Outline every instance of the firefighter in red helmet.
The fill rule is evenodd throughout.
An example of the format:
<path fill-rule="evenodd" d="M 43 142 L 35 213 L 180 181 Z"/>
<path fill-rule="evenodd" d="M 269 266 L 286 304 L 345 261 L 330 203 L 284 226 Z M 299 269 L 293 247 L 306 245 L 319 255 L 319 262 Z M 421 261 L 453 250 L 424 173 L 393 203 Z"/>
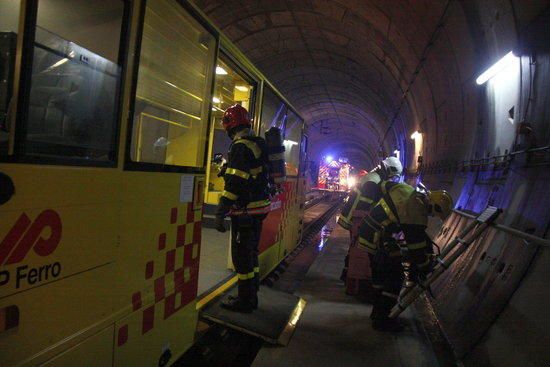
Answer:
<path fill-rule="evenodd" d="M 216 214 L 216 229 L 221 232 L 225 232 L 224 223 L 224 216 L 231 216 L 231 247 L 233 263 L 238 276 L 238 297 L 231 296 L 222 303 L 222 307 L 233 311 L 249 313 L 258 307 L 259 274 L 258 249 L 263 220 L 266 216 L 270 207 L 269 192 L 268 159 L 265 139 L 254 135 L 247 110 L 240 105 L 236 104 L 228 108 L 223 115 L 222 124 L 232 141 L 229 151 L 227 166 L 224 176 L 225 185 Z"/>

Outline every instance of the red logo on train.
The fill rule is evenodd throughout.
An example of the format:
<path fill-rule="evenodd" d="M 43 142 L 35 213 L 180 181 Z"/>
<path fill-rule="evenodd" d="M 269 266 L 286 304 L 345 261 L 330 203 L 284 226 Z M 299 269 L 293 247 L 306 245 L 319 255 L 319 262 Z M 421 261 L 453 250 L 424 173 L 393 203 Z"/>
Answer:
<path fill-rule="evenodd" d="M 33 223 L 24 212 L 18 219 L 4 238 L 0 244 L 0 265 L 8 265 L 18 263 L 25 259 L 31 249 L 40 256 L 44 257 L 50 255 L 59 245 L 62 233 L 62 222 L 58 213 L 51 209 L 47 209 L 40 213 Z"/>

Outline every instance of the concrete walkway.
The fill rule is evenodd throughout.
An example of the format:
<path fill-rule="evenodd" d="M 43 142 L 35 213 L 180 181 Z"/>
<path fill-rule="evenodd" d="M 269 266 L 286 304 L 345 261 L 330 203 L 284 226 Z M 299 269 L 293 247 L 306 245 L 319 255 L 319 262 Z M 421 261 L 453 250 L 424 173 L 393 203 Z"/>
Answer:
<path fill-rule="evenodd" d="M 438 362 L 428 343 L 416 328 L 411 311 L 407 311 L 402 317 L 407 321 L 407 329 L 400 333 L 381 333 L 371 329 L 369 316 L 371 311 L 371 306 L 345 294 L 344 285 L 339 279 L 344 257 L 347 251 L 349 236 L 347 232 L 336 226 L 331 236 L 321 249 L 295 294 L 307 300 L 307 305 L 289 345 L 285 347 L 271 346 L 265 344 L 256 357 L 253 366 L 291 366 L 295 367 L 328 366 L 437 366 Z"/>

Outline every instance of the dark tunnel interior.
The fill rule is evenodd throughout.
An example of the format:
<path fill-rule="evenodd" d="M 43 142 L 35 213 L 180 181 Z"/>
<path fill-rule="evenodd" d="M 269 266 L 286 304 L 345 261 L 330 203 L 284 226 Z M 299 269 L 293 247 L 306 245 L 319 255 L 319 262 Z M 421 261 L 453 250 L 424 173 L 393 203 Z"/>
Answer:
<path fill-rule="evenodd" d="M 460 1 L 312 0 L 296 1 L 274 0 L 243 1 L 235 0 L 197 0 L 198 7 L 274 82 L 305 118 L 310 141 L 309 160 L 322 160 L 325 155 L 346 156 L 354 166 L 371 170 L 383 155 L 399 155 L 412 181 L 420 180 L 432 188 L 443 188 L 451 192 L 458 208 L 480 213 L 487 204 L 504 208 L 504 223 L 546 237 L 550 220 L 550 198 L 544 188 L 550 178 L 544 168 L 548 163 L 550 92 L 550 58 L 548 37 L 549 1 Z M 505 235 L 489 239 L 480 252 L 462 263 L 471 273 L 446 278 L 448 286 L 440 291 L 447 297 L 435 302 L 436 311 L 459 353 L 474 350 L 465 357 L 469 365 L 526 365 L 545 365 L 540 342 L 548 339 L 548 293 L 539 288 L 547 275 L 550 261 L 547 251 L 527 247 L 519 248 Z M 507 55 L 505 68 L 481 85 L 475 81 L 485 70 Z M 505 281 L 498 292 L 493 289 L 495 278 Z M 520 331 L 513 325 L 523 325 Z"/>
<path fill-rule="evenodd" d="M 518 49 L 519 33 L 527 28 L 548 5 L 545 1 L 335 1 L 310 0 L 306 1 L 216 1 L 205 0 L 195 2 L 235 44 L 264 71 L 304 116 L 309 128 L 311 156 L 316 157 L 333 151 L 346 156 L 356 165 L 371 168 L 377 163 L 380 149 L 390 154 L 399 149 L 411 169 L 416 168 L 418 155 L 422 155 L 424 164 L 450 162 L 501 154 L 511 149 L 515 132 L 514 125 L 503 126 L 500 114 L 515 106 L 514 123 L 531 120 L 526 114 L 542 113 L 537 110 L 544 109 L 543 72 L 536 73 L 537 82 L 529 74 L 530 57 L 521 57 L 523 85 L 520 98 L 520 59 L 516 58 L 507 80 L 495 80 L 486 88 L 477 85 L 474 80 L 485 69 L 512 50 Z M 541 98 L 527 106 L 530 81 Z M 536 128 L 541 143 L 547 139 L 541 126 Z M 422 134 L 416 143 L 409 137 L 417 130 Z M 538 62 L 541 66 L 545 57 L 541 54 Z"/>

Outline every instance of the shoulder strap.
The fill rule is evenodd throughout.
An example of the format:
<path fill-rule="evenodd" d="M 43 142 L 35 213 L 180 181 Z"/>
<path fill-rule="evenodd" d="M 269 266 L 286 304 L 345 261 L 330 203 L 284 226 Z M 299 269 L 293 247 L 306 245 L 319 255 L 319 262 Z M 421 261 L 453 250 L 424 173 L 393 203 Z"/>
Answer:
<path fill-rule="evenodd" d="M 381 187 L 384 201 L 386 202 L 389 208 L 394 215 L 397 220 L 399 225 L 400 225 L 400 221 L 397 209 L 396 208 L 395 204 L 392 199 L 390 193 L 392 190 L 397 184 L 393 182 L 389 181 L 384 181 L 381 183 Z"/>
<path fill-rule="evenodd" d="M 261 157 L 261 150 L 257 144 L 253 141 L 248 139 L 241 139 L 237 140 L 232 144 L 244 144 L 247 148 L 251 150 L 255 158 L 258 159 Z"/>

